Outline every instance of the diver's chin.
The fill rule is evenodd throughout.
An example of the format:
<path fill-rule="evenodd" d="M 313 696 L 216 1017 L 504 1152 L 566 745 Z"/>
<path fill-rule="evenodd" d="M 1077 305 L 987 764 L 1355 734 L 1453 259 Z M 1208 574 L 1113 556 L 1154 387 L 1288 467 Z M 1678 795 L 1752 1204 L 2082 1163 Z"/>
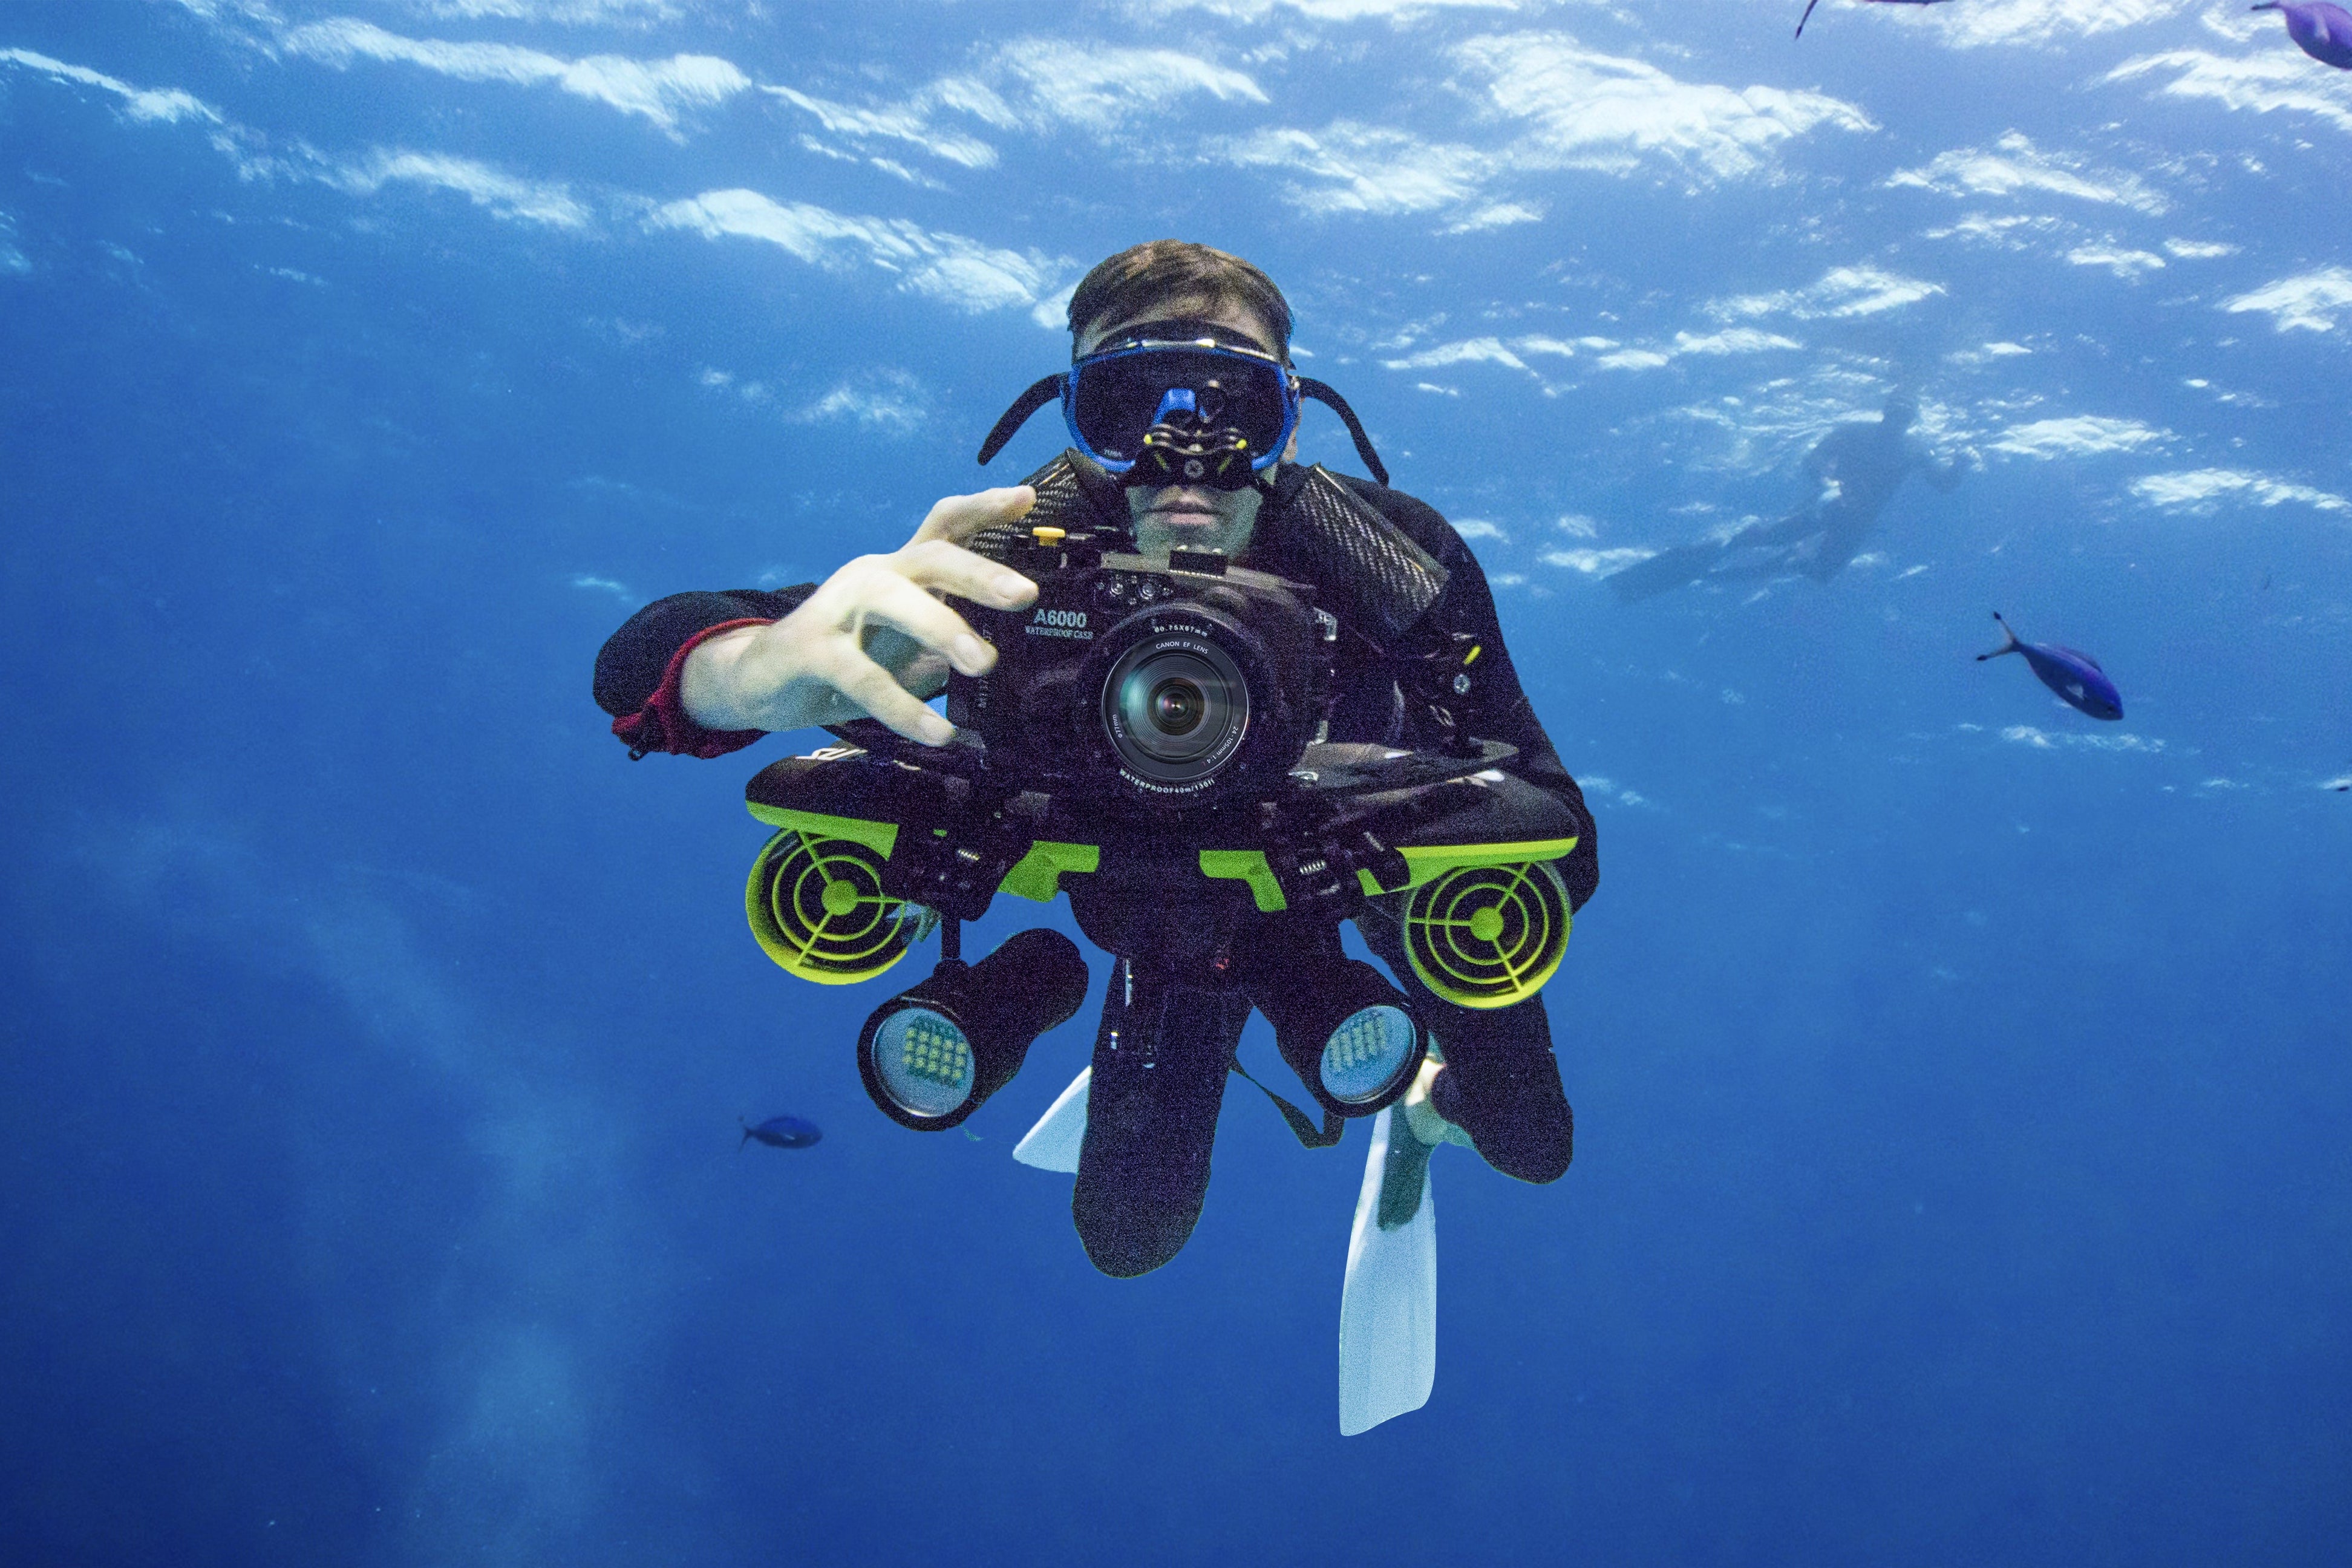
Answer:
<path fill-rule="evenodd" d="M 1247 540 L 1256 497 L 1185 486 L 1170 486 L 1152 490 L 1129 492 L 1139 545 L 1146 554 L 1160 554 L 1171 549 L 1213 550 L 1236 555 Z"/>

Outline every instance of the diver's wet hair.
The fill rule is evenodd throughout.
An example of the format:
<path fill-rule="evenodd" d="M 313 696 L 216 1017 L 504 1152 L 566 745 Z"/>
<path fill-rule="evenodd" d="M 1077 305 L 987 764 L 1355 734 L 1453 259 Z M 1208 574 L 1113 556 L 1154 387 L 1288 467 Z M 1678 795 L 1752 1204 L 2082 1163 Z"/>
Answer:
<path fill-rule="evenodd" d="M 1099 322 L 1117 323 L 1171 314 L 1170 305 L 1199 307 L 1235 305 L 1247 309 L 1273 331 L 1276 341 L 1268 346 L 1286 359 L 1292 323 L 1291 310 L 1278 288 L 1264 271 L 1245 259 L 1202 244 L 1165 238 L 1135 246 L 1097 264 L 1078 284 L 1069 302 L 1068 322 L 1074 336 Z"/>

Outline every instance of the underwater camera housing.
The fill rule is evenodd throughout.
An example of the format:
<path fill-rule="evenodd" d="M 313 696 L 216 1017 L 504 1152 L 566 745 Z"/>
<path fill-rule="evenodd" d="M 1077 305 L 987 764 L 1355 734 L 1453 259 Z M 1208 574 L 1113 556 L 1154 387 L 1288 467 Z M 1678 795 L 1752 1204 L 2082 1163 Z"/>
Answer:
<path fill-rule="evenodd" d="M 949 679 L 947 717 L 982 740 L 989 772 L 1009 786 L 1088 797 L 1154 815 L 1262 797 L 1279 787 L 1326 720 L 1339 622 L 1300 584 L 1230 564 L 1222 552 L 1176 549 L 1164 567 L 1150 558 L 1106 548 L 1097 536 L 1042 527 L 983 535 L 974 548 L 1038 583 L 1037 601 L 1024 611 L 998 611 L 962 603 L 957 605 L 1000 657 L 989 675 Z"/>

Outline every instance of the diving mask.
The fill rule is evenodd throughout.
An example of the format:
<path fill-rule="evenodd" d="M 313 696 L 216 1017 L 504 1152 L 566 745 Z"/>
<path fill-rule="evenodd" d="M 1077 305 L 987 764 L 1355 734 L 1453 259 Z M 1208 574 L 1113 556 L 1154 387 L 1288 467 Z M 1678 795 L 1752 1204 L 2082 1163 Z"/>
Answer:
<path fill-rule="evenodd" d="M 1340 414 L 1372 474 L 1384 484 L 1387 474 L 1352 412 L 1329 386 L 1296 374 L 1278 356 L 1215 323 L 1181 320 L 1144 322 L 1124 330 L 1062 374 L 1040 379 L 1005 413 L 982 444 L 978 459 L 985 465 L 1028 419 L 1051 402 L 1060 401 L 1072 442 L 1084 456 L 1131 486 L 1186 485 L 1230 490 L 1246 488 L 1279 460 L 1297 426 L 1301 397 L 1322 400 Z"/>
<path fill-rule="evenodd" d="M 1278 459 L 1297 423 L 1299 394 L 1297 377 L 1276 356 L 1198 321 L 1159 321 L 1132 328 L 1074 363 L 1061 389 L 1065 418 L 1076 445 L 1108 471 L 1140 485 L 1187 484 L 1223 489 L 1242 489 Z"/>

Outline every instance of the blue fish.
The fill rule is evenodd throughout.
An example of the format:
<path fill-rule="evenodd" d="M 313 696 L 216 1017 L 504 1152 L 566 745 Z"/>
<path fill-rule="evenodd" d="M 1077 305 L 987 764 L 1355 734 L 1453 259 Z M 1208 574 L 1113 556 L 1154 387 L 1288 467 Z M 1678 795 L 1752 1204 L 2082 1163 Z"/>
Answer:
<path fill-rule="evenodd" d="M 1803 27 L 1819 0 L 1809 0 L 1796 29 L 1795 37 L 1801 37 Z M 1875 3 L 1927 5 L 1943 3 L 1943 0 L 1872 0 Z"/>
<path fill-rule="evenodd" d="M 1979 662 L 2010 653 L 2021 653 L 2036 676 L 2067 703 L 2097 720 L 2118 721 L 2124 716 L 2119 693 L 2095 658 L 2084 653 L 2057 645 L 2035 645 L 2020 640 L 1997 610 L 1992 616 L 2001 626 L 2006 641 L 2002 647 L 1977 656 Z"/>
<path fill-rule="evenodd" d="M 744 1122 L 743 1139 L 738 1149 L 754 1140 L 772 1147 L 795 1149 L 810 1147 L 821 1141 L 822 1131 L 810 1121 L 789 1114 L 769 1119 L 755 1126 Z"/>
<path fill-rule="evenodd" d="M 2253 11 L 2275 10 L 2284 13 L 2290 37 L 2311 58 L 2340 69 L 2352 69 L 2352 14 L 2327 0 L 2264 0 L 2250 8 Z"/>

